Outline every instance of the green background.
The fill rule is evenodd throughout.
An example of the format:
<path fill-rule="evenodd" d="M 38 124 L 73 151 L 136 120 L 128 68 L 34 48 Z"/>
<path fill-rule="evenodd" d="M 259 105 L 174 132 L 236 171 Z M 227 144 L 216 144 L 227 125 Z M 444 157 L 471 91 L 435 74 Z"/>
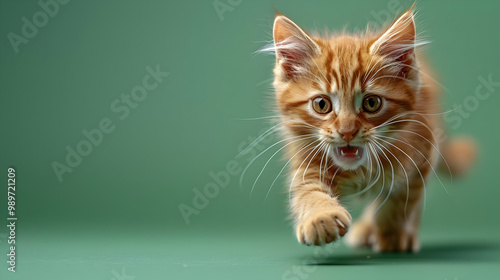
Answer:
<path fill-rule="evenodd" d="M 481 154 L 474 169 L 466 178 L 444 181 L 448 195 L 434 176 L 429 184 L 422 228 L 422 251 L 415 255 L 397 254 L 377 255 L 365 250 L 351 250 L 341 242 L 319 250 L 296 243 L 287 215 L 283 176 L 279 177 L 266 200 L 266 193 L 284 163 L 279 154 L 269 163 L 250 195 L 253 182 L 278 145 L 256 160 L 239 183 L 242 168 L 248 164 L 249 155 L 236 159 L 237 152 L 271 124 L 267 119 L 247 120 L 272 115 L 271 71 L 274 58 L 254 52 L 270 41 L 274 7 L 290 17 L 307 30 L 361 30 L 369 22 L 382 23 L 398 16 L 392 12 L 392 2 L 401 13 L 413 4 L 409 1 L 217 1 L 232 8 L 219 15 L 212 1 L 69 1 L 31 38 L 16 53 L 7 35 L 11 32 L 22 35 L 23 16 L 33 23 L 33 15 L 42 9 L 36 1 L 2 1 L 0 7 L 0 119 L 2 131 L 0 164 L 4 180 L 0 204 L 0 279 L 308 279 L 330 278 L 365 279 L 492 279 L 499 273 L 500 247 L 498 161 L 498 107 L 500 87 L 496 86 L 488 99 L 482 100 L 450 129 L 450 134 L 468 134 L 477 139 Z M 437 72 L 444 91 L 443 106 L 446 110 L 472 100 L 481 76 L 499 81 L 500 5 L 498 1 L 417 1 L 418 33 L 433 42 L 424 49 Z M 114 127 L 82 162 L 58 180 L 52 165 L 55 161 L 65 165 L 66 146 L 75 147 L 86 138 L 81 131 L 96 129 L 104 118 L 110 118 Z M 170 74 L 122 119 L 110 105 L 139 85 L 148 73 L 145 68 L 157 66 Z M 215 180 L 208 174 L 225 170 L 228 163 L 237 165 L 235 175 L 229 176 L 229 181 L 187 225 L 179 210 L 180 203 L 192 206 L 196 190 L 201 190 Z M 16 167 L 17 273 L 7 272 L 7 167 Z M 271 138 L 252 152 L 259 152 L 279 140 Z"/>

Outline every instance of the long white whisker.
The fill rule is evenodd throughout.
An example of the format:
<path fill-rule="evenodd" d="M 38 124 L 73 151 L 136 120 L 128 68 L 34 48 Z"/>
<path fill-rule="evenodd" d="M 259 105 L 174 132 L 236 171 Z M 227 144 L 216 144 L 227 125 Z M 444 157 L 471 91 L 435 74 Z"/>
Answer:
<path fill-rule="evenodd" d="M 412 145 L 406 141 L 403 141 L 399 139 L 392 137 L 380 135 L 377 136 L 389 139 L 400 142 L 409 146 L 412 148 L 422 156 L 422 158 L 424 158 L 431 168 L 431 169 L 446 192 L 449 195 L 448 191 L 439 177 L 436 171 L 431 163 L 423 154 L 420 150 L 416 148 Z"/>
<path fill-rule="evenodd" d="M 407 217 L 407 212 L 406 214 L 407 208 L 407 206 L 409 198 L 409 191 L 410 193 L 409 184 L 409 178 L 406 170 L 400 160 L 386 147 L 382 145 L 379 145 L 383 148 L 391 155 L 392 155 L 397 162 L 398 162 L 402 169 L 405 175 L 406 179 L 406 198 L 405 203 L 404 212 L 405 220 Z M 402 152 L 406 155 L 411 159 L 406 153 L 394 145 L 382 139 L 378 138 L 376 138 L 382 141 L 386 142 L 392 146 L 393 146 Z M 416 168 L 418 169 L 419 168 L 415 165 Z"/>
<path fill-rule="evenodd" d="M 273 186 L 288 164 L 292 161 L 291 160 L 301 152 L 315 143 L 317 141 L 313 141 L 307 145 L 306 146 L 302 148 L 289 159 L 282 168 L 278 174 L 273 181 L 266 195 L 265 200 L 266 200 Z"/>
<path fill-rule="evenodd" d="M 279 116 L 266 116 L 262 117 L 248 118 L 232 118 L 232 120 L 243 121 L 251 121 L 256 120 L 271 119 L 275 119 L 283 117 L 281 116 L 277 115 Z"/>
<path fill-rule="evenodd" d="M 374 127 L 369 130 L 375 130 L 381 127 L 383 127 L 387 125 L 389 125 L 390 122 L 397 119 L 401 117 L 409 114 L 409 112 L 405 112 L 398 114 L 390 118 L 381 124 Z"/>
<path fill-rule="evenodd" d="M 315 136 L 311 136 L 304 138 L 300 138 L 290 142 L 284 145 L 274 153 L 273 154 L 267 161 L 255 180 L 253 185 L 251 189 L 250 197 L 251 197 L 256 184 L 262 174 L 267 166 L 274 156 L 282 150 L 289 145 L 299 141 L 307 140 L 308 139 L 315 138 Z"/>
<path fill-rule="evenodd" d="M 385 170 L 383 166 L 382 161 L 378 156 L 375 157 L 375 158 L 377 162 L 378 169 L 381 170 L 382 178 L 382 186 L 380 192 L 370 205 L 369 207 L 370 207 L 375 203 L 377 202 L 379 198 L 382 194 L 384 190 L 385 186 Z M 368 144 L 373 152 L 373 153 L 377 155 L 379 153 L 376 152 L 375 145 L 370 141 Z"/>
<path fill-rule="evenodd" d="M 312 135 L 301 135 L 299 136 L 295 136 L 280 140 L 267 148 L 252 159 L 244 169 L 240 177 L 239 184 L 242 185 L 243 178 L 245 174 L 248 169 L 257 158 L 258 158 L 267 151 L 280 143 L 291 140 L 292 139 L 296 139 L 302 137 L 308 137 Z"/>
<path fill-rule="evenodd" d="M 305 175 L 307 172 L 307 170 L 310 165 L 312 161 L 321 150 L 323 148 L 324 144 L 326 141 L 327 140 L 322 140 L 322 142 L 321 142 L 319 147 L 315 154 L 312 156 L 303 173 L 303 174 L 302 178 L 304 183 L 305 183 Z"/>
<path fill-rule="evenodd" d="M 419 133 L 407 130 L 396 129 L 392 129 L 387 132 L 404 132 L 413 134 L 418 136 L 422 138 L 432 145 L 433 147 L 440 156 L 444 162 L 447 167 L 450 177 L 450 179 L 453 183 L 452 179 L 453 181 L 451 170 L 446 160 L 438 148 L 428 139 L 420 134 Z M 446 188 L 445 189 L 446 191 Z"/>
<path fill-rule="evenodd" d="M 333 175 L 329 185 L 329 186 L 330 191 L 333 185 L 334 179 L 335 178 L 337 174 L 341 169 L 342 168 L 338 167 Z"/>
<path fill-rule="evenodd" d="M 325 171 L 324 169 L 323 172 L 322 174 L 322 169 L 323 162 L 325 158 L 329 151 L 329 146 L 330 146 L 328 142 L 327 141 L 323 147 L 326 150 L 323 152 L 323 156 L 321 158 L 319 172 L 319 181 L 322 182 L 323 180 L 322 178 L 324 174 L 323 174 Z M 323 168 L 326 169 L 326 166 L 327 162 L 325 162 L 325 167 Z"/>
<path fill-rule="evenodd" d="M 295 179 L 302 166 L 309 157 L 319 146 L 323 142 L 321 142 L 314 146 L 314 147 L 310 153 L 309 153 L 301 163 L 297 169 L 291 181 L 289 189 L 289 199 L 291 202 L 291 197 L 292 189 Z"/>
<path fill-rule="evenodd" d="M 427 128 L 429 132 L 430 132 L 434 139 L 436 139 L 436 138 L 433 131 L 432 130 L 428 125 L 420 121 L 411 119 L 405 119 L 403 120 L 396 120 L 389 123 L 386 125 L 391 125 L 396 123 L 407 122 L 414 122 L 422 125 L 426 128 Z"/>
<path fill-rule="evenodd" d="M 424 200 L 426 197 L 426 182 L 423 175 L 417 165 L 414 161 L 408 154 L 403 151 L 398 147 L 389 142 L 384 140 L 380 138 L 378 138 L 378 139 L 387 143 L 401 151 L 403 153 L 411 160 L 419 174 L 423 184 L 424 194 Z M 407 196 L 407 200 L 405 204 L 405 209 L 406 207 L 406 203 L 408 202 L 408 198 Z"/>
<path fill-rule="evenodd" d="M 258 142 L 276 131 L 282 123 L 281 122 L 273 126 L 267 130 L 258 137 L 237 155 L 236 158 L 240 158 L 243 155 L 250 151 Z"/>
<path fill-rule="evenodd" d="M 394 185 L 394 178 L 395 174 L 394 172 L 394 168 L 391 161 L 383 150 L 384 149 L 380 148 L 381 145 L 375 141 L 372 141 L 376 148 L 380 149 L 379 150 L 382 154 L 387 160 L 391 167 L 391 184 L 389 188 L 389 190 L 385 198 L 377 208 L 375 212 L 376 214 L 386 202 L 389 198 L 392 192 Z"/>

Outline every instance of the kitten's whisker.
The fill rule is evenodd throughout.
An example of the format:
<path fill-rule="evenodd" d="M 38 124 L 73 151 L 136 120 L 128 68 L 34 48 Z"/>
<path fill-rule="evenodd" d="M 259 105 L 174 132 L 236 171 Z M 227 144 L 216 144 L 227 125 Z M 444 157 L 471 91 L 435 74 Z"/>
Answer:
<path fill-rule="evenodd" d="M 394 173 L 394 169 L 393 165 L 391 161 L 381 147 L 381 144 L 373 140 L 372 139 L 374 146 L 379 149 L 379 150 L 386 159 L 390 165 L 391 167 L 391 184 L 389 188 L 389 190 L 385 198 L 384 199 L 377 208 L 375 212 L 376 214 L 380 210 L 382 206 L 386 203 L 390 196 L 392 192 L 394 185 L 394 178 L 395 174 Z M 378 195 L 376 199 L 377 201 L 379 196 L 380 196 L 382 192 Z"/>
<path fill-rule="evenodd" d="M 407 204 L 408 204 L 410 188 L 409 187 L 409 178 L 406 170 L 400 160 L 386 147 L 381 144 L 380 146 L 386 150 L 389 154 L 393 156 L 396 161 L 398 162 L 402 169 L 405 175 L 406 179 L 406 197 L 404 209 L 404 214 L 405 220 L 407 217 L 407 212 L 406 214 L 407 208 Z M 396 148 L 405 154 L 412 161 L 419 172 L 421 174 L 419 169 L 418 168 L 418 167 L 410 157 L 403 151 L 396 146 L 392 144 L 391 143 L 379 138 L 376 138 L 387 143 Z"/>
<path fill-rule="evenodd" d="M 290 120 L 288 121 L 290 122 L 294 122 L 286 125 L 289 126 L 295 126 L 302 127 L 314 128 L 320 130 L 321 128 L 308 123 L 304 121 Z"/>
<path fill-rule="evenodd" d="M 377 165 L 377 174 L 375 179 L 371 181 L 371 182 L 368 187 L 368 190 L 372 188 L 378 181 L 380 179 L 381 173 L 381 167 L 379 164 L 378 159 L 378 155 L 370 143 L 369 148 L 370 152 L 373 157 L 374 157 L 375 161 L 374 161 Z"/>
<path fill-rule="evenodd" d="M 373 175 L 371 170 L 370 173 L 370 179 L 367 181 L 369 182 L 368 185 L 361 190 L 353 194 L 345 196 L 347 197 L 351 197 L 352 196 L 357 197 L 362 195 L 368 191 L 377 183 L 379 179 L 381 174 L 380 167 L 378 164 L 378 160 L 374 162 L 377 164 L 377 171 L 376 178 L 373 180 L 372 181 Z M 369 142 L 368 145 L 368 150 L 370 153 L 370 154 L 369 158 L 371 162 L 371 156 L 375 157 L 377 153 L 372 150 L 372 147 Z"/>
<path fill-rule="evenodd" d="M 426 124 L 420 121 L 412 119 L 404 119 L 402 120 L 394 120 L 390 122 L 383 126 L 385 126 L 390 125 L 398 123 L 407 122 L 414 122 L 418 124 L 420 124 L 426 128 L 427 128 L 434 138 L 436 138 L 431 128 Z"/>
<path fill-rule="evenodd" d="M 368 174 L 370 174 L 370 176 L 369 180 L 371 181 L 372 177 L 373 179 L 372 168 L 372 158 L 371 160 L 372 154 L 370 150 L 368 150 L 368 158 L 367 156 L 368 161 L 369 169 L 370 167 Z"/>
<path fill-rule="evenodd" d="M 321 142 L 319 147 L 318 148 L 318 149 L 314 155 L 312 156 L 303 173 L 302 180 L 303 178 L 303 183 L 305 183 L 305 175 L 307 172 L 307 170 L 310 165 L 312 161 L 321 150 L 323 147 L 326 141 L 327 140 L 322 140 L 322 142 Z"/>
<path fill-rule="evenodd" d="M 386 132 L 404 132 L 413 134 L 418 136 L 422 138 L 427 141 L 430 145 L 432 145 L 435 150 L 440 156 L 443 161 L 447 167 L 450 177 L 450 179 L 453 183 L 452 179 L 453 181 L 451 170 L 445 158 L 440 151 L 438 147 L 437 147 L 428 139 L 420 134 L 419 133 L 407 130 L 398 129 L 396 130 L 389 130 Z M 446 188 L 445 189 L 446 191 Z"/>
<path fill-rule="evenodd" d="M 424 179 L 423 180 L 423 176 L 419 169 L 417 167 L 417 170 L 419 173 L 424 186 L 423 188 L 424 194 L 423 211 L 425 211 L 426 205 L 426 183 Z M 412 146 L 415 150 L 419 152 L 427 161 L 431 167 L 433 169 L 432 165 L 429 162 L 426 157 L 424 157 L 422 153 L 417 149 Z M 407 144 L 411 146 L 409 143 L 405 143 Z M 410 160 L 412 159 L 409 156 Z M 391 138 L 393 137 L 389 137 L 387 138 Z M 394 138 L 394 140 L 398 140 L 396 139 Z M 415 166 L 415 163 L 414 164 Z M 437 174 L 436 175 L 437 177 Z M 438 178 L 439 180 L 439 177 Z M 446 188 L 445 189 L 446 191 Z"/>
<path fill-rule="evenodd" d="M 274 125 L 259 136 L 251 143 L 236 156 L 236 158 L 240 158 L 243 155 L 247 153 L 254 147 L 262 140 L 268 136 L 283 128 L 280 125 L 291 122 L 293 122 L 296 120 L 289 120 L 287 121 L 282 121 Z M 295 123 L 291 123 L 287 125 L 292 126 L 301 126 L 303 125 L 308 126 L 312 128 L 319 128 L 305 122 L 299 122 Z"/>
<path fill-rule="evenodd" d="M 432 164 L 428 159 L 428 158 L 424 156 L 422 152 L 406 141 L 403 141 L 399 139 L 387 136 L 380 135 L 377 137 L 381 137 L 389 139 L 400 142 L 409 146 L 412 148 L 422 156 L 426 161 L 442 186 L 448 195 L 449 195 L 449 193 L 448 191 L 441 180 Z"/>
<path fill-rule="evenodd" d="M 420 72 L 418 73 L 422 74 L 444 89 L 449 92 L 449 90 L 443 85 L 437 81 L 430 75 L 423 71 L 423 70 L 412 65 L 407 64 L 405 66 L 410 68 L 414 70 Z"/>
<path fill-rule="evenodd" d="M 236 156 L 236 158 L 240 158 L 243 155 L 249 152 L 259 141 L 263 139 L 269 135 L 273 133 L 281 127 L 278 126 L 282 124 L 282 122 L 279 122 L 279 123 L 273 126 L 267 130 L 259 136 L 251 143 Z"/>
<path fill-rule="evenodd" d="M 426 187 L 426 182 L 423 175 L 415 162 L 408 154 L 403 151 L 398 147 L 389 142 L 379 138 L 378 139 L 387 143 L 396 148 L 406 155 L 414 165 L 419 174 L 423 184 L 424 196 L 424 200 L 426 195 L 426 191 L 427 185 Z M 407 199 L 405 203 L 405 213 L 408 200 L 408 196 Z"/>
<path fill-rule="evenodd" d="M 289 189 L 289 200 L 291 200 L 291 197 L 292 189 L 295 179 L 298 174 L 298 173 L 301 169 L 302 166 L 312 153 L 321 145 L 322 141 L 316 145 L 312 150 L 301 163 L 297 169 L 291 181 Z M 317 141 L 319 141 L 318 139 Z"/>
<path fill-rule="evenodd" d="M 322 178 L 324 174 L 323 174 L 325 171 L 324 169 L 322 174 L 322 169 L 323 161 L 324 160 L 326 155 L 327 155 L 329 150 L 329 146 L 330 146 L 328 142 L 327 141 L 323 147 L 324 148 L 326 148 L 324 152 L 323 151 L 323 156 L 321 158 L 319 172 L 319 181 L 322 182 L 323 182 L 323 180 Z M 325 169 L 326 167 L 326 161 L 325 163 Z"/>
<path fill-rule="evenodd" d="M 382 124 L 377 127 L 381 127 L 398 123 L 405 122 L 413 122 L 421 125 L 427 129 L 432 135 L 434 139 L 438 139 L 437 138 L 434 134 L 433 130 L 425 123 L 421 121 L 413 119 L 402 119 L 404 120 L 396 119 L 398 120 L 393 120 L 389 122 L 389 121 Z M 374 128 L 370 129 L 373 130 L 373 129 Z"/>
<path fill-rule="evenodd" d="M 413 111 L 409 111 L 398 114 L 392 117 L 383 123 L 372 128 L 369 130 L 374 130 L 381 127 L 388 125 L 393 121 L 401 117 L 408 115 L 419 115 L 424 117 L 428 115 L 440 115 L 448 113 L 452 111 L 453 110 L 451 110 L 444 113 L 438 114 L 426 114 Z"/>
<path fill-rule="evenodd" d="M 248 118 L 232 118 L 232 120 L 243 121 L 251 121 L 255 120 L 270 119 L 278 119 L 282 117 L 280 116 L 266 116 L 264 117 Z"/>
<path fill-rule="evenodd" d="M 373 207 L 371 206 L 376 203 L 383 192 L 385 187 L 385 170 L 382 161 L 379 156 L 374 157 L 377 161 L 377 165 L 379 170 L 381 170 L 382 176 L 382 186 L 380 192 L 370 205 L 369 207 Z M 375 147 L 374 142 L 370 140 L 370 142 L 368 143 L 372 150 L 374 154 L 378 155 L 378 154 Z"/>
<path fill-rule="evenodd" d="M 254 189 L 257 182 L 267 166 L 274 156 L 282 150 L 289 145 L 299 141 L 301 141 L 313 138 L 316 136 L 310 136 L 305 138 L 300 138 L 289 142 L 275 152 L 267 161 L 261 170 L 256 179 L 251 189 L 250 197 L 252 196 L 253 192 Z"/>
<path fill-rule="evenodd" d="M 383 127 L 389 125 L 390 122 L 397 119 L 398 118 L 403 116 L 409 114 L 409 112 L 403 112 L 403 113 L 396 115 L 390 118 L 381 124 L 374 127 L 368 130 L 371 131 L 375 130 L 381 127 Z"/>
<path fill-rule="evenodd" d="M 302 137 L 308 137 L 311 135 L 305 135 L 307 136 L 301 135 L 299 136 L 295 136 L 283 139 L 275 143 L 267 148 L 252 159 L 244 169 L 240 177 L 239 184 L 242 185 L 243 178 L 245 174 L 248 169 L 257 158 L 258 158 L 267 151 L 280 143 L 291 140 L 292 139 L 296 139 Z"/>
<path fill-rule="evenodd" d="M 384 126 L 392 125 L 397 123 L 406 122 L 413 122 L 419 124 L 423 126 L 428 130 L 432 137 L 432 140 L 436 142 L 438 141 L 438 139 L 435 135 L 431 128 L 426 124 L 420 121 L 411 119 L 405 119 L 403 120 L 396 120 L 391 122 Z M 434 144 L 430 142 L 427 138 L 423 137 L 430 143 L 434 146 Z M 394 130 L 388 129 L 390 130 L 388 131 L 396 131 Z M 385 131 L 380 131 L 383 132 Z"/>
<path fill-rule="evenodd" d="M 265 200 L 266 200 L 273 186 L 288 164 L 292 161 L 291 160 L 301 152 L 315 143 L 315 141 L 312 141 L 307 145 L 302 148 L 297 152 L 287 161 L 278 174 L 273 181 L 266 195 Z"/>
<path fill-rule="evenodd" d="M 369 188 L 369 186 L 373 179 L 373 168 L 372 155 L 373 157 L 372 151 L 371 151 L 369 146 L 367 144 L 367 155 L 368 153 L 367 159 L 369 167 L 369 170 L 367 166 L 367 174 L 364 176 L 369 178 L 367 178 L 368 183 L 366 187 L 363 188 L 355 194 L 360 194 L 364 193 L 363 190 Z"/>
<path fill-rule="evenodd" d="M 307 126 L 312 128 L 321 129 L 321 128 L 308 123 L 304 121 L 303 121 L 299 122 L 299 123 Z"/>
<path fill-rule="evenodd" d="M 291 181 L 289 189 L 289 201 L 291 198 L 291 194 L 292 188 L 295 178 L 299 171 L 301 166 L 303 165 L 308 158 L 314 151 L 318 146 L 321 143 L 319 143 L 314 146 L 309 148 L 307 151 L 308 153 L 304 160 L 303 160 L 299 166 L 299 167 L 296 171 Z M 313 142 L 313 144 L 318 142 L 320 140 L 315 140 L 315 142 Z"/>
<path fill-rule="evenodd" d="M 337 174 L 341 169 L 342 168 L 338 167 L 333 175 L 329 185 L 329 191 L 331 191 L 334 180 L 334 179 Z M 341 174 L 343 172 L 342 170 Z"/>
<path fill-rule="evenodd" d="M 319 171 L 322 176 L 320 176 L 320 181 L 323 183 L 326 177 L 326 173 L 329 167 L 328 162 L 330 158 L 329 153 L 330 153 L 331 145 L 327 140 L 325 147 L 324 145 L 324 153 L 323 151 L 324 161 L 323 172 Z"/>

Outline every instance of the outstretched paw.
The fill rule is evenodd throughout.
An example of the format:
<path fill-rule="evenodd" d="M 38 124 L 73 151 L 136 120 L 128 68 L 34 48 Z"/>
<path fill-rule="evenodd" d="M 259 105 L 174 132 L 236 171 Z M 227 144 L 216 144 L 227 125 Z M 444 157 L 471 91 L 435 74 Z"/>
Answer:
<path fill-rule="evenodd" d="M 314 213 L 300 220 L 296 228 L 297 238 L 299 242 L 308 245 L 321 245 L 332 242 L 345 235 L 347 232 L 352 220 L 351 215 L 343 207 L 333 209 L 325 210 L 318 213 Z"/>

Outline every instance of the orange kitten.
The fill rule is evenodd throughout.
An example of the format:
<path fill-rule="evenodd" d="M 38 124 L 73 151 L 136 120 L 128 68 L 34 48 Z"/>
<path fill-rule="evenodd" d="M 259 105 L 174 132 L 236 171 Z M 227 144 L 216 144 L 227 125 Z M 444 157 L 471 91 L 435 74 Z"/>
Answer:
<path fill-rule="evenodd" d="M 365 34 L 361 36 L 343 35 L 325 38 L 310 36 L 286 16 L 277 13 L 274 23 L 273 34 L 276 59 L 274 87 L 287 145 L 287 153 L 292 169 L 290 181 L 291 212 L 295 220 L 296 236 L 300 243 L 319 245 L 332 242 L 349 232 L 348 243 L 360 246 L 370 246 L 377 251 L 415 251 L 419 250 L 418 231 L 426 177 L 433 173 L 436 165 L 444 157 L 455 162 L 451 171 L 468 169 L 474 155 L 473 145 L 469 142 L 456 140 L 446 145 L 448 151 L 467 150 L 469 156 L 452 158 L 453 154 L 438 151 L 439 144 L 432 133 L 439 125 L 438 92 L 430 77 L 421 71 L 421 62 L 415 51 L 417 45 L 413 12 L 411 8 L 380 34 Z M 369 204 L 359 222 L 351 225 L 352 217 L 340 201 L 344 196 L 366 194 L 373 203 Z"/>

